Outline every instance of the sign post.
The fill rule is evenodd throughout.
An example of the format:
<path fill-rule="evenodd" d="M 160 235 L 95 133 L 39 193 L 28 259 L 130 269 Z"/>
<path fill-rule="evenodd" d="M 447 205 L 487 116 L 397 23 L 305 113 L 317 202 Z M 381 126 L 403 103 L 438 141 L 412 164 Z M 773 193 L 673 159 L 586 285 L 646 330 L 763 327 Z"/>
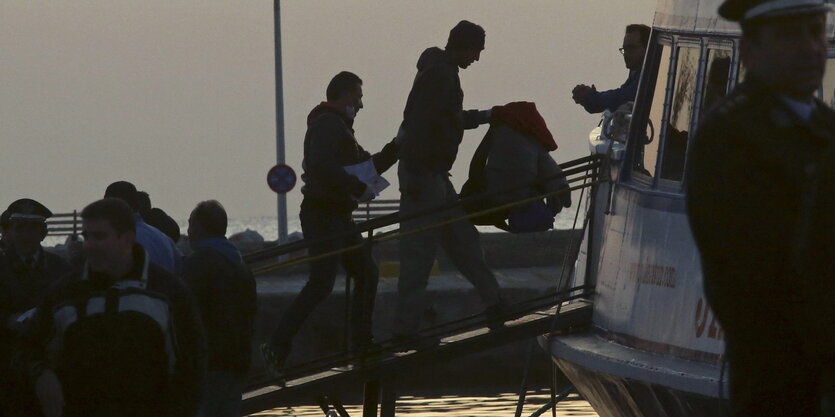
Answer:
<path fill-rule="evenodd" d="M 275 71 L 276 116 L 276 166 L 285 164 L 284 112 L 283 109 L 283 87 L 282 64 L 281 32 L 280 15 L 280 0 L 274 0 L 274 7 Z M 283 243 L 287 238 L 287 208 L 286 193 L 277 193 L 277 200 L 278 242 Z"/>

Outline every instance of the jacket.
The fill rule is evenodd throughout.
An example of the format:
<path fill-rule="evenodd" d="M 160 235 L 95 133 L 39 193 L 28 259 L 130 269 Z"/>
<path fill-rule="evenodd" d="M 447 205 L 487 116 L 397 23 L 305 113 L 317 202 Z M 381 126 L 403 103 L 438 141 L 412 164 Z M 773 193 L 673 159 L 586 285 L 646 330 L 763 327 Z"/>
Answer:
<path fill-rule="evenodd" d="M 208 371 L 223 371 L 245 375 L 250 365 L 251 344 L 253 339 L 255 316 L 257 308 L 255 280 L 249 268 L 243 263 L 240 252 L 225 238 L 209 238 L 193 243 L 195 251 L 184 260 L 183 278 L 195 297 L 206 333 L 208 352 Z"/>
<path fill-rule="evenodd" d="M 531 136 L 525 135 L 505 124 L 491 126 L 471 161 L 470 176 L 462 191 L 463 198 L 483 193 L 490 195 L 485 199 L 466 207 L 469 212 L 478 211 L 549 193 L 569 189 L 565 178 L 553 178 L 560 177 L 562 170 L 539 141 Z M 571 203 L 570 191 L 546 198 L 548 208 L 554 214 L 559 213 L 563 207 L 570 207 Z M 476 224 L 498 224 L 506 218 L 508 213 L 522 208 L 518 206 L 501 212 L 477 218 Z"/>
<path fill-rule="evenodd" d="M 750 79 L 739 86 L 707 115 L 697 133 L 689 156 L 690 162 L 686 178 L 688 215 L 695 240 L 700 251 L 706 295 L 729 337 L 756 323 L 792 328 L 798 336 L 810 357 L 833 362 L 835 351 L 835 304 L 831 301 L 835 293 L 835 248 L 830 241 L 835 233 L 835 198 L 831 195 L 835 187 L 835 112 L 820 102 L 815 102 L 816 113 L 810 121 L 803 120 L 777 95 L 755 79 Z"/>
<path fill-rule="evenodd" d="M 18 329 L 9 329 L 6 325 L 11 315 L 23 313 L 38 306 L 43 299 L 48 288 L 62 277 L 70 272 L 70 265 L 60 257 L 40 248 L 35 264 L 31 266 L 26 264 L 15 251 L 13 247 L 10 247 L 0 253 L 0 369 L 4 368 L 8 362 L 10 351 L 10 341 L 18 335 Z"/>
<path fill-rule="evenodd" d="M 450 170 L 457 156 L 458 148 L 463 136 L 463 130 L 475 128 L 479 125 L 488 121 L 485 113 L 474 110 L 463 111 L 463 96 L 457 66 L 447 52 L 435 47 L 424 50 L 417 63 L 417 73 L 404 110 L 402 128 L 406 132 L 400 151 L 400 162 L 403 167 L 411 171 L 427 171 L 444 174 Z"/>
<path fill-rule="evenodd" d="M 361 147 L 354 135 L 353 120 L 345 115 L 342 111 L 326 103 L 321 103 L 310 112 L 307 119 L 308 126 L 304 141 L 303 173 L 301 177 L 304 184 L 301 191 L 304 196 L 304 205 L 342 213 L 350 213 L 358 206 L 354 198 L 361 196 L 367 186 L 356 177 L 346 172 L 343 167 L 360 163 L 372 158 L 377 171 L 381 174 L 390 168 L 397 160 L 397 145 L 392 141 L 385 145 L 379 153 L 372 155 Z"/>
<path fill-rule="evenodd" d="M 17 358 L 18 369 L 29 374 L 34 382 L 44 368 L 52 369 L 61 381 L 65 399 L 64 416 L 81 416 L 128 415 L 192 416 L 196 413 L 205 371 L 205 340 L 194 302 L 189 291 L 180 280 L 149 261 L 145 251 L 136 244 L 133 250 L 134 266 L 125 278 L 116 280 L 85 268 L 57 282 L 50 290 L 36 312 Z"/>
<path fill-rule="evenodd" d="M 146 223 L 138 213 L 134 215 L 136 220 L 136 242 L 146 250 L 151 261 L 172 274 L 179 274 L 181 270 L 183 255 L 172 239 L 156 228 Z"/>

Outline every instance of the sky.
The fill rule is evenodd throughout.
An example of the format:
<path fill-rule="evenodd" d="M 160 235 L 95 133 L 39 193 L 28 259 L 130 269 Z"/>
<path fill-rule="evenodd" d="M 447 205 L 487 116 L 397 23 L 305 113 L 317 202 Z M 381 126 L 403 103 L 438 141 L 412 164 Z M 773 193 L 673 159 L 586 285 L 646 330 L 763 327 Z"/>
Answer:
<path fill-rule="evenodd" d="M 273 1 L 269 0 L 150 0 L 123 2 L 108 0 L 0 0 L 0 208 L 23 196 L 39 200 L 55 212 L 73 211 L 101 197 L 108 183 L 127 179 L 149 193 L 154 205 L 183 220 L 198 201 L 217 198 L 233 218 L 276 215 L 276 196 L 267 186 L 266 173 L 276 162 L 276 128 Z M 307 112 L 324 99 L 325 87 L 332 76 L 345 69 L 363 78 L 364 106 L 355 120 L 356 137 L 364 148 L 375 153 L 395 135 L 415 72 L 416 59 L 427 46 L 444 46 L 450 29 L 462 18 L 478 23 L 486 29 L 486 47 L 479 61 L 460 73 L 466 108 L 485 109 L 512 101 L 534 101 L 560 146 L 552 155 L 559 163 L 588 154 L 588 134 L 600 118 L 586 113 L 571 100 L 571 89 L 578 83 L 595 84 L 599 90 L 618 87 L 628 76 L 619 52 L 626 24 L 651 24 L 655 0 L 285 0 L 281 2 L 286 163 L 300 172 Z M 452 173 L 456 187 L 465 182 L 468 163 L 487 127 L 467 131 Z M 300 184 L 288 194 L 288 213 L 296 217 L 301 199 Z M 393 184 L 381 198 L 398 198 L 395 167 L 384 176 Z"/>

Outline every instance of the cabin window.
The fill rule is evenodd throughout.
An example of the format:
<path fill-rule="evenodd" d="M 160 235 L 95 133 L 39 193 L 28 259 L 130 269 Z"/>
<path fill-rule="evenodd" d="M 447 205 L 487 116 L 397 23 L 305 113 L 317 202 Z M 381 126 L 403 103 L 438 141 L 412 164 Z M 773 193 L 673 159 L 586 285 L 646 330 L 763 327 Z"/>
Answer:
<path fill-rule="evenodd" d="M 825 76 L 823 80 L 821 100 L 833 108 L 835 108 L 835 53 L 830 52 L 829 58 L 827 62 Z"/>
<path fill-rule="evenodd" d="M 700 56 L 700 49 L 693 47 L 679 47 L 674 87 L 669 116 L 664 136 L 660 178 L 669 180 L 680 181 L 683 176 L 685 156 L 690 128 L 691 115 L 693 110 Z"/>
<path fill-rule="evenodd" d="M 727 95 L 727 90 L 731 66 L 731 50 L 711 49 L 708 51 L 706 72 L 704 86 L 702 96 L 702 102 L 700 112 L 700 119 L 710 112 L 708 111 Z"/>
<path fill-rule="evenodd" d="M 660 60 L 658 74 L 656 78 L 655 86 L 646 127 L 643 138 L 636 141 L 637 147 L 634 161 L 634 172 L 648 176 L 651 178 L 655 176 L 656 163 L 658 155 L 663 114 L 669 76 L 669 68 L 671 57 L 671 48 L 667 45 L 661 45 Z"/>

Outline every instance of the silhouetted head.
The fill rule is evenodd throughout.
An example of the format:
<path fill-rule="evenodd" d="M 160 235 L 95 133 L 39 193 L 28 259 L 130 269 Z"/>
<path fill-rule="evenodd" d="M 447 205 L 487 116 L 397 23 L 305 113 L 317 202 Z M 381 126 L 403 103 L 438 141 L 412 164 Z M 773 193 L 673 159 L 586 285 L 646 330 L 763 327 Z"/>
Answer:
<path fill-rule="evenodd" d="M 623 55 L 625 66 L 631 71 L 639 71 L 641 70 L 648 43 L 651 30 L 648 26 L 640 24 L 631 24 L 626 27 L 624 39 L 620 51 Z"/>
<path fill-rule="evenodd" d="M 106 189 L 104 196 L 106 198 L 116 198 L 123 201 L 135 212 L 137 212 L 139 208 L 138 196 L 136 187 L 132 183 L 125 181 L 118 181 L 109 185 Z"/>
<path fill-rule="evenodd" d="M 188 222 L 188 231 L 189 241 L 193 243 L 206 238 L 219 237 L 225 237 L 227 228 L 228 221 L 227 214 L 223 206 L 217 200 L 209 200 L 198 203 L 191 213 Z"/>
<path fill-rule="evenodd" d="M 40 249 L 40 244 L 47 235 L 46 219 L 52 216 L 52 212 L 42 204 L 34 200 L 28 198 L 24 198 L 15 201 L 6 208 L 7 223 L 4 234 L 8 239 L 6 242 L 9 246 L 14 247 L 18 255 L 25 256 L 30 256 Z"/>
<path fill-rule="evenodd" d="M 346 71 L 342 71 L 332 78 L 327 87 L 326 94 L 327 101 L 332 105 L 345 110 L 346 115 L 353 119 L 363 106 L 362 97 L 363 97 L 362 86 L 362 81 L 356 74 Z"/>
<path fill-rule="evenodd" d="M 148 193 L 144 191 L 139 191 L 136 193 L 137 207 L 137 211 L 143 215 L 150 212 L 152 208 L 152 204 Z"/>
<path fill-rule="evenodd" d="M 485 45 L 485 32 L 482 27 L 474 23 L 462 19 L 450 32 L 449 37 L 445 49 L 452 57 L 457 66 L 464 69 L 480 59 L 480 54 Z"/>

